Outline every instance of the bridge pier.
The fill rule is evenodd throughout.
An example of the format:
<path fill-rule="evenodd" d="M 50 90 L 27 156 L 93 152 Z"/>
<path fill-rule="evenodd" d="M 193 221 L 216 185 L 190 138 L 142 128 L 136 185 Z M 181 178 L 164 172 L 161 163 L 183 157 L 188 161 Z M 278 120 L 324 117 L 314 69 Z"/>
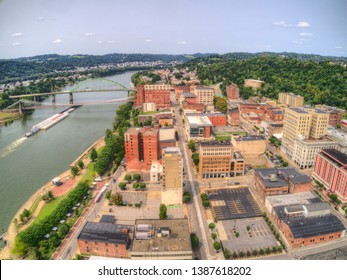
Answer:
<path fill-rule="evenodd" d="M 19 111 L 20 115 L 23 115 L 23 104 L 20 100 L 18 104 L 19 106 Z"/>
<path fill-rule="evenodd" d="M 52 103 L 55 104 L 56 102 L 56 95 L 51 95 L 52 97 Z"/>
<path fill-rule="evenodd" d="M 34 98 L 34 102 L 37 102 L 37 96 L 32 97 Z"/>
<path fill-rule="evenodd" d="M 71 91 L 69 94 L 69 103 L 72 104 L 73 104 L 73 94 Z"/>

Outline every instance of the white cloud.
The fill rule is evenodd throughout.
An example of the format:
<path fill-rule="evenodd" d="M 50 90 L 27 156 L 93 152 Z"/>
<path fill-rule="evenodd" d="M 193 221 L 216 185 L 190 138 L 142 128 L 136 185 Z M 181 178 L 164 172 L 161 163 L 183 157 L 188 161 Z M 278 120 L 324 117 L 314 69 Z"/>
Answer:
<path fill-rule="evenodd" d="M 303 44 L 303 42 L 302 41 L 294 40 L 293 39 L 292 43 L 299 44 Z"/>
<path fill-rule="evenodd" d="M 99 44 L 102 44 L 104 42 L 100 40 L 96 42 Z"/>
<path fill-rule="evenodd" d="M 150 39 L 146 39 L 145 42 L 152 42 L 152 40 Z"/>
<path fill-rule="evenodd" d="M 15 33 L 11 34 L 11 37 L 19 37 L 25 35 L 23 33 L 19 32 L 17 33 Z"/>
<path fill-rule="evenodd" d="M 19 42 L 15 42 L 11 44 L 13 45 L 11 46 L 19 46 L 23 44 Z"/>
<path fill-rule="evenodd" d="M 296 26 L 297 27 L 301 28 L 305 28 L 310 27 L 310 24 L 307 22 L 306 22 L 301 21 L 297 23 Z"/>
<path fill-rule="evenodd" d="M 179 41 L 175 43 L 179 45 L 184 45 L 188 43 L 185 41 Z"/>
<path fill-rule="evenodd" d="M 296 24 L 287 23 L 284 21 L 277 21 L 279 22 L 274 22 L 271 24 L 281 27 L 291 27 L 306 28 L 310 27 L 310 24 L 307 22 L 305 22 L 301 21 Z"/>
<path fill-rule="evenodd" d="M 113 44 L 111 43 L 115 43 L 115 41 L 109 40 L 110 41 L 106 41 L 106 43 Z"/>
<path fill-rule="evenodd" d="M 342 49 L 344 47 L 340 46 L 335 46 L 335 49 Z"/>
<path fill-rule="evenodd" d="M 53 41 L 54 44 L 58 44 L 62 42 L 62 40 L 60 39 L 55 39 L 57 40 Z"/>
<path fill-rule="evenodd" d="M 49 18 L 41 16 L 41 17 L 38 18 L 38 21 L 49 21 L 47 20 L 51 21 L 54 21 L 56 19 L 53 17 L 49 17 Z"/>
<path fill-rule="evenodd" d="M 301 32 L 299 35 L 303 37 L 313 37 L 313 34 L 311 33 Z"/>
<path fill-rule="evenodd" d="M 97 34 L 93 32 L 88 32 L 84 34 L 86 35 L 84 36 L 94 36 Z"/>

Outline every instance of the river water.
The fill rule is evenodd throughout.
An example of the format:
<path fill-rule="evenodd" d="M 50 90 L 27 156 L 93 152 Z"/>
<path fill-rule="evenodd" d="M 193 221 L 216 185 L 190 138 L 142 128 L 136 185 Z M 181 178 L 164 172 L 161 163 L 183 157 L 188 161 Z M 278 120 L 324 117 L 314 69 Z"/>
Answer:
<path fill-rule="evenodd" d="M 102 136 L 107 128 L 112 129 L 112 124 L 117 108 L 123 103 L 111 103 L 96 105 L 85 105 L 70 114 L 67 118 L 45 131 L 41 131 L 29 138 L 24 137 L 25 133 L 34 125 L 65 109 L 64 107 L 36 109 L 32 114 L 21 119 L 6 127 L 0 127 L 0 228 L 6 231 L 12 218 L 24 202 L 37 190 L 53 178 L 69 168 L 70 164 L 86 149 L 94 142 Z M 74 103 L 105 101 L 120 98 L 127 96 L 127 92 L 96 92 L 92 92 L 74 94 Z M 115 81 L 129 88 L 133 72 L 127 72 L 106 78 Z M 68 104 L 69 95 L 56 95 L 56 103 Z M 44 103 L 51 104 L 49 97 Z M 94 88 L 92 81 L 89 88 Z M 95 89 L 100 83 L 95 82 Z M 72 87 L 67 86 L 63 91 Z"/>

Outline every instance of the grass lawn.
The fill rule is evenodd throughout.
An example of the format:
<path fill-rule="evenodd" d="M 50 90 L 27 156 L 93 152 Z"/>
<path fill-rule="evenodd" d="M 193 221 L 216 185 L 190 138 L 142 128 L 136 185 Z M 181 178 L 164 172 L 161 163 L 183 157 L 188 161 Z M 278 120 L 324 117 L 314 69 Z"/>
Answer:
<path fill-rule="evenodd" d="M 40 196 L 38 196 L 29 209 L 29 210 L 32 214 L 36 211 L 36 207 L 37 208 L 39 203 L 42 199 L 42 198 L 41 194 Z"/>
<path fill-rule="evenodd" d="M 33 224 L 37 223 L 41 221 L 55 211 L 61 201 L 67 196 L 69 192 L 66 193 L 50 202 L 45 204 L 42 208 L 40 212 L 37 217 L 33 223 Z"/>
<path fill-rule="evenodd" d="M 83 176 L 81 180 L 81 181 L 85 181 L 90 185 L 93 181 L 95 177 L 95 173 L 94 168 L 95 162 L 91 162 L 87 165 L 87 169 L 86 172 Z"/>
<path fill-rule="evenodd" d="M 19 114 L 17 113 L 12 113 L 0 112 L 0 120 L 10 119 L 15 117 Z"/>
<path fill-rule="evenodd" d="M 257 165 L 252 167 L 254 168 L 252 169 L 257 169 L 255 168 L 260 169 L 264 169 L 269 168 L 265 165 Z"/>
<path fill-rule="evenodd" d="M 153 115 L 159 112 L 155 111 L 152 111 L 142 112 L 142 111 L 138 114 L 141 115 Z"/>
<path fill-rule="evenodd" d="M 217 135 L 215 136 L 214 136 L 217 141 L 222 141 L 231 140 L 231 136 L 229 135 Z"/>

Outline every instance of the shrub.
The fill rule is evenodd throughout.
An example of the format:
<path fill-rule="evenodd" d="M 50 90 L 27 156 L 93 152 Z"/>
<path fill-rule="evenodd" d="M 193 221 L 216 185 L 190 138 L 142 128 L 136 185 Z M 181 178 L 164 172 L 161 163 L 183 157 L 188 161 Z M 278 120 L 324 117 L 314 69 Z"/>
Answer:
<path fill-rule="evenodd" d="M 218 242 L 214 242 L 213 245 L 214 249 L 218 251 L 219 250 L 221 249 L 221 244 Z"/>
<path fill-rule="evenodd" d="M 217 237 L 217 234 L 216 233 L 212 233 L 211 236 L 211 237 L 214 241 Z"/>
<path fill-rule="evenodd" d="M 131 175 L 127 174 L 128 175 L 125 175 L 124 179 L 128 181 L 131 181 L 132 178 Z"/>
<path fill-rule="evenodd" d="M 260 255 L 264 255 L 265 253 L 264 249 L 260 249 L 259 252 Z"/>
<path fill-rule="evenodd" d="M 131 207 L 132 207 L 132 203 L 128 203 L 128 206 Z"/>
<path fill-rule="evenodd" d="M 252 253 L 248 250 L 247 249 L 246 255 L 247 257 L 251 257 L 252 255 Z"/>
<path fill-rule="evenodd" d="M 139 187 L 139 183 L 135 183 L 131 186 L 135 189 L 138 189 Z"/>
<path fill-rule="evenodd" d="M 208 198 L 207 194 L 204 193 L 200 195 L 201 199 L 204 200 L 208 200 Z"/>
<path fill-rule="evenodd" d="M 215 224 L 214 223 L 210 223 L 209 225 L 209 229 L 213 230 L 215 228 Z"/>
<path fill-rule="evenodd" d="M 141 207 L 141 203 L 135 203 L 135 207 Z"/>
<path fill-rule="evenodd" d="M 159 218 L 162 219 L 166 219 L 167 217 L 167 206 L 166 208 L 165 204 L 160 204 L 160 206 L 159 211 L 160 209 Z"/>
<path fill-rule="evenodd" d="M 239 257 L 242 258 L 246 255 L 245 254 L 242 250 L 239 254 Z"/>
<path fill-rule="evenodd" d="M 183 196 L 183 200 L 185 203 L 189 203 L 190 201 L 190 193 L 189 192 L 185 192 Z"/>
<path fill-rule="evenodd" d="M 120 182 L 119 185 L 118 185 L 120 189 L 124 190 L 126 187 L 126 183 L 124 182 Z"/>
<path fill-rule="evenodd" d="M 238 258 L 238 254 L 235 252 L 233 252 L 232 257 L 233 259 L 237 259 Z"/>
<path fill-rule="evenodd" d="M 199 240 L 199 239 L 195 233 L 191 233 L 190 237 L 191 241 L 192 248 L 194 249 L 198 248 L 200 243 Z"/>
<path fill-rule="evenodd" d="M 269 247 L 265 249 L 266 254 L 270 254 L 272 252 L 271 247 L 270 249 Z"/>
<path fill-rule="evenodd" d="M 142 183 L 139 184 L 139 186 L 141 189 L 145 189 L 146 188 L 146 184 L 142 182 Z"/>
<path fill-rule="evenodd" d="M 202 203 L 202 205 L 206 208 L 210 206 L 210 202 L 207 200 L 203 200 Z"/>
<path fill-rule="evenodd" d="M 141 180 L 141 175 L 139 174 L 134 174 L 133 176 L 134 180 L 138 181 L 137 182 Z"/>
<path fill-rule="evenodd" d="M 254 256 L 257 256 L 259 253 L 255 248 L 252 252 L 253 257 Z"/>

